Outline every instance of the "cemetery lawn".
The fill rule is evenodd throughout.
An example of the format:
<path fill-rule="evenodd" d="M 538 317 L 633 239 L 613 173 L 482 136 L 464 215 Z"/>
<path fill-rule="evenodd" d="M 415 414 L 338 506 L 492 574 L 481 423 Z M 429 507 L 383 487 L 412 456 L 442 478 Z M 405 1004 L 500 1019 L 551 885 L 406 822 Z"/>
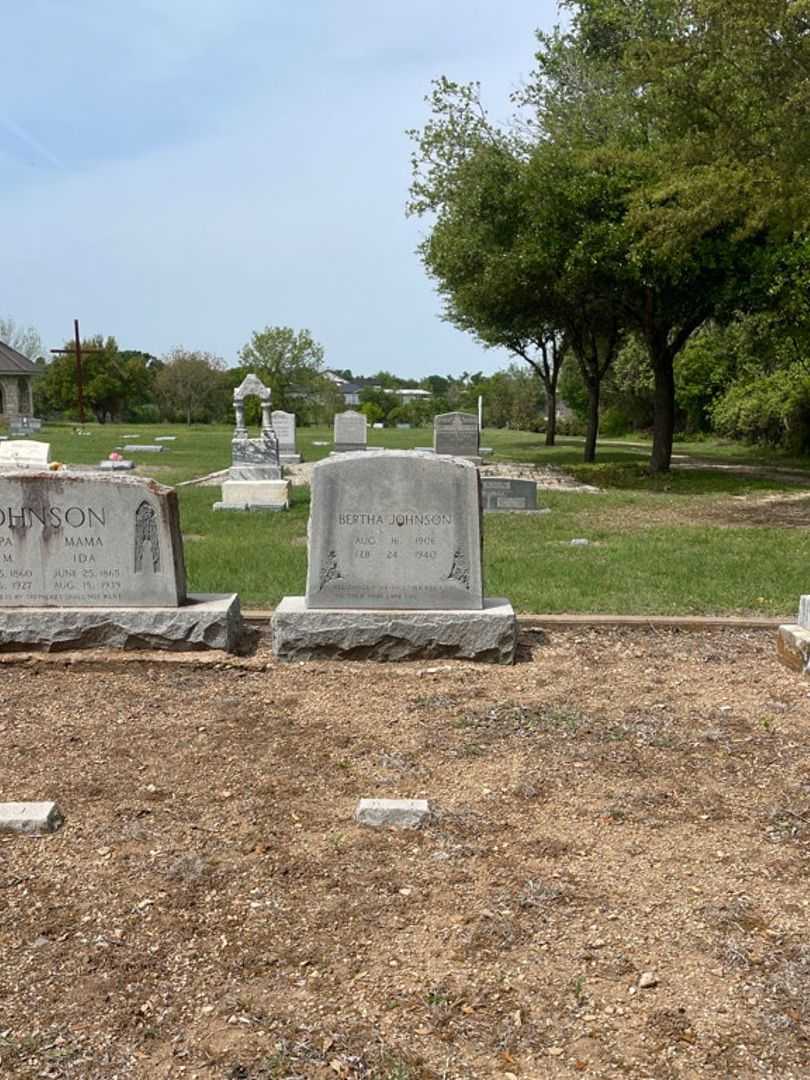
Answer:
<path fill-rule="evenodd" d="M 571 491 L 539 491 L 539 504 L 552 509 L 549 515 L 494 514 L 485 516 L 485 571 L 487 594 L 508 597 L 520 613 L 579 613 L 792 616 L 799 595 L 808 591 L 810 504 L 810 470 L 805 462 L 768 455 L 755 459 L 748 447 L 718 443 L 676 444 L 676 467 L 670 475 L 653 479 L 643 471 L 649 451 L 642 443 L 618 440 L 601 444 L 596 466 L 583 466 L 581 440 L 564 439 L 550 451 L 534 433 L 485 430 L 482 442 L 495 448 L 494 464 L 508 461 L 555 468 L 600 489 L 599 494 Z M 244 608 L 271 608 L 285 595 L 299 595 L 305 590 L 308 487 L 294 486 L 291 511 L 283 514 L 215 514 L 210 507 L 220 495 L 217 486 L 179 488 L 190 588 L 196 592 L 240 592 Z M 155 435 L 169 433 L 178 436 L 163 455 L 134 455 L 140 473 L 172 485 L 224 468 L 230 463 L 230 427 L 133 427 L 89 425 L 90 437 L 73 436 L 71 428 L 49 426 L 43 436 L 52 442 L 52 459 L 95 464 L 121 441 L 121 434 L 137 432 L 136 442 L 151 442 Z M 394 448 L 431 444 L 429 430 L 369 431 L 369 444 Z M 299 429 L 299 446 L 308 462 L 327 455 L 332 446 L 329 429 Z M 571 547 L 574 538 L 589 539 L 589 546 Z"/>
<path fill-rule="evenodd" d="M 458 662 L 431 664 L 277 663 L 265 648 L 244 660 L 197 656 L 6 658 L 0 666 L 0 789 L 6 798 L 56 799 L 67 817 L 62 831 L 43 839 L 0 836 L 1 1073 L 19 1080 L 47 1077 L 89 1080 L 291 1080 L 540 1080 L 592 1077 L 798 1078 L 806 1076 L 810 1014 L 807 873 L 810 839 L 808 682 L 778 666 L 772 633 L 601 631 L 554 632 L 543 642 L 525 640 L 513 669 Z M 422 831 L 398 833 L 358 827 L 351 816 L 360 796 L 430 798 L 436 819 Z"/>

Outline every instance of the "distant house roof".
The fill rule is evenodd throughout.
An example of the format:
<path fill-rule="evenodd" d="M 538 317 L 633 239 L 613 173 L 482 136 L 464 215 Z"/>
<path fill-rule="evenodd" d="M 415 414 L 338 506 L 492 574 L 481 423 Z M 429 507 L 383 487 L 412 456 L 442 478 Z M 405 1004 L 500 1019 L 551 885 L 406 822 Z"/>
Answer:
<path fill-rule="evenodd" d="M 6 344 L 0 341 L 0 373 L 5 374 L 22 374 L 26 375 L 35 373 L 37 369 L 35 364 L 25 356 Z"/>

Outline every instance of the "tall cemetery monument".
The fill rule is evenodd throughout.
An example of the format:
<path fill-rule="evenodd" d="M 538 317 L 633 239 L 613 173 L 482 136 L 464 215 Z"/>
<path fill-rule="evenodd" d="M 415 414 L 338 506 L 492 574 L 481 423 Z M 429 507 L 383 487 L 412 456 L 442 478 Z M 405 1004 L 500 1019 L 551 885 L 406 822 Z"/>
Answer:
<path fill-rule="evenodd" d="M 214 504 L 214 510 L 260 511 L 288 509 L 290 482 L 282 478 L 282 469 L 279 452 L 279 442 L 271 422 L 271 392 L 254 373 L 250 373 L 234 391 L 233 398 L 236 422 L 232 443 L 232 463 L 227 480 L 222 483 L 222 500 Z M 252 396 L 258 396 L 261 408 L 261 430 L 258 438 L 250 438 L 245 423 L 245 401 Z"/>

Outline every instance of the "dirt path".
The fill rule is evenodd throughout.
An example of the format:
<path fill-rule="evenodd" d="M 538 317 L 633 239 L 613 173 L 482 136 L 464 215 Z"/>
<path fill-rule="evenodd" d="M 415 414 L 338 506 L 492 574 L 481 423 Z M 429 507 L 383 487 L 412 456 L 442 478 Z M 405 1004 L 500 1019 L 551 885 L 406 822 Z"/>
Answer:
<path fill-rule="evenodd" d="M 733 463 L 726 464 L 711 460 L 694 458 L 686 455 L 680 456 L 684 460 L 676 460 L 673 455 L 673 468 L 683 470 L 696 470 L 726 472 L 736 475 L 756 477 L 781 483 L 800 484 L 810 488 L 810 473 L 804 471 L 779 467 Z"/>

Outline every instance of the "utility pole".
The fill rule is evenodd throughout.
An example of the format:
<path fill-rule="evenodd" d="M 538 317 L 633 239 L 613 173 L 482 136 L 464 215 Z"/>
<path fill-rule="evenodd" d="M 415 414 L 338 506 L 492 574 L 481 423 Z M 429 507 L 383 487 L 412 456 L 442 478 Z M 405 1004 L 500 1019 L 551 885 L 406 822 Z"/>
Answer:
<path fill-rule="evenodd" d="M 76 361 L 76 372 L 77 394 L 80 424 L 84 425 L 85 421 L 82 360 L 82 351 L 78 319 L 74 319 L 74 328 L 75 344 L 74 349 L 50 349 L 51 352 L 57 354 L 69 354 L 75 351 Z M 84 352 L 98 353 L 104 351 L 98 349 L 88 349 Z"/>

